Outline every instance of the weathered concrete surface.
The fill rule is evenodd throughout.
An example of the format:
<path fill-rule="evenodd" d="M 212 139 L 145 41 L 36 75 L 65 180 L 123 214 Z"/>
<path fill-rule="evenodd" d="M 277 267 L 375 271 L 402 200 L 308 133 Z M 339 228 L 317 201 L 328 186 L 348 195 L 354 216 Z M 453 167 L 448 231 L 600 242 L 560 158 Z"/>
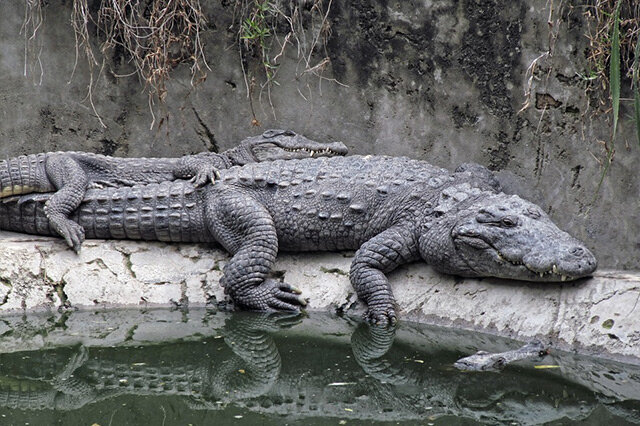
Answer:
<path fill-rule="evenodd" d="M 420 263 L 400 268 L 389 276 L 402 319 L 483 331 L 520 340 L 528 340 L 535 336 L 553 341 L 558 348 L 640 362 L 640 274 L 600 271 L 591 279 L 561 284 L 537 284 L 491 279 L 461 279 L 439 274 Z M 2 243 L 0 249 L 0 313 L 9 314 L 29 310 L 56 310 L 61 307 L 98 308 L 117 306 L 190 306 L 215 305 L 226 300 L 218 281 L 228 256 L 220 250 L 194 245 L 91 240 L 86 242 L 79 257 L 69 250 L 61 240 L 2 232 L 0 236 Z M 328 310 L 357 315 L 363 311 L 347 278 L 351 257 L 349 253 L 281 254 L 275 268 L 289 282 L 301 288 L 305 297 L 309 298 L 308 310 Z"/>
<path fill-rule="evenodd" d="M 262 129 L 251 127 L 251 112 L 237 47 L 237 27 L 231 27 L 236 1 L 202 2 L 209 24 L 201 37 L 212 68 L 206 80 L 193 91 L 187 63 L 173 70 L 166 103 L 158 112 L 163 124 L 151 131 L 147 97 L 137 78 L 115 78 L 132 72 L 129 59 L 116 52 L 108 57 L 102 73 L 95 72 L 93 101 L 107 128 L 102 128 L 85 98 L 90 75 L 82 57 L 75 68 L 75 38 L 68 22 L 73 2 L 50 0 L 43 10 L 45 19 L 25 64 L 25 34 L 21 32 L 25 2 L 1 1 L 0 52 L 0 158 L 41 151 L 78 149 L 122 156 L 179 155 L 195 151 L 228 149 L 242 138 L 269 127 L 291 128 L 316 140 L 343 140 L 353 153 L 406 155 L 452 169 L 462 162 L 475 161 L 496 170 L 510 189 L 541 205 L 558 225 L 583 241 L 596 255 L 602 268 L 640 270 L 640 181 L 637 177 L 638 151 L 632 121 L 620 119 L 615 160 L 596 200 L 593 196 L 602 171 L 604 141 L 610 140 L 611 126 L 606 114 L 593 115 L 599 107 L 594 83 L 584 78 L 590 68 L 586 61 L 588 42 L 583 14 L 588 7 L 584 3 L 540 0 L 499 1 L 495 0 L 382 1 L 356 0 L 347 3 L 334 1 L 329 18 L 332 29 L 325 51 L 330 59 L 324 77 L 339 80 L 344 86 L 304 73 L 294 45 L 278 62 L 277 83 L 270 90 L 271 107 L 266 90 L 259 94 L 261 61 L 248 57 L 249 72 L 257 78 L 253 100 Z M 554 32 L 558 31 L 552 55 L 538 59 L 532 79 L 526 72 L 533 61 L 548 50 L 550 6 Z M 518 114 L 530 81 L 532 107 Z M 624 102 L 620 117 L 632 116 Z M 312 57 L 313 65 L 324 58 Z"/>

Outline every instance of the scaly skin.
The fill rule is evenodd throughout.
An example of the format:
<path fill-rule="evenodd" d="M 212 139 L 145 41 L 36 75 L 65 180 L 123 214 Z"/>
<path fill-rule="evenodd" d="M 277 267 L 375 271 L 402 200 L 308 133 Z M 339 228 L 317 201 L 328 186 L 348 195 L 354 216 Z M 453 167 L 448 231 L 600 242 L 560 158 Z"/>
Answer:
<path fill-rule="evenodd" d="M 368 304 L 368 320 L 383 324 L 396 321 L 395 302 L 385 274 L 403 264 L 421 259 L 441 272 L 469 277 L 488 276 L 533 281 L 561 281 L 590 275 L 596 269 L 596 260 L 585 246 L 555 226 L 541 208 L 516 196 L 497 192 L 492 184 L 475 171 L 452 173 L 423 162 L 402 158 L 367 156 L 352 156 L 250 164 L 221 171 L 221 180 L 200 190 L 183 181 L 136 187 L 90 191 L 74 217 L 86 230 L 89 238 L 123 238 L 169 241 L 219 242 L 233 255 L 224 270 L 221 283 L 238 306 L 254 310 L 297 310 L 306 303 L 293 286 L 268 277 L 279 250 L 306 251 L 357 250 L 350 271 L 350 278 L 360 299 Z M 0 228 L 46 235 L 52 232 L 43 218 L 41 201 L 25 200 L 0 205 Z"/>
<path fill-rule="evenodd" d="M 56 192 L 47 203 L 45 212 L 55 232 L 61 236 L 78 252 L 85 237 L 83 228 L 68 218 L 69 214 L 79 206 L 88 188 L 129 186 L 190 178 L 197 188 L 213 180 L 220 170 L 233 166 L 277 159 L 289 159 L 337 155 L 345 155 L 348 149 L 341 143 L 322 144 L 306 138 L 291 131 L 277 130 L 267 130 L 261 135 L 245 139 L 236 147 L 220 154 L 207 152 L 176 158 L 119 158 L 83 152 L 52 152 L 16 157 L 0 162 L 0 198 L 36 192 Z"/>

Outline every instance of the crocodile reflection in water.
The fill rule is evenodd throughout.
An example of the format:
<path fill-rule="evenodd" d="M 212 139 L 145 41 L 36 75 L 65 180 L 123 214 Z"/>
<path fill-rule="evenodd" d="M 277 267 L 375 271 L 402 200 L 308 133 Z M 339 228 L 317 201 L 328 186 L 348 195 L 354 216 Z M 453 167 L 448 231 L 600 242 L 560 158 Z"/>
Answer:
<path fill-rule="evenodd" d="M 318 347 L 307 344 L 313 337 L 297 340 L 289 338 L 279 341 L 279 345 L 299 352 L 282 360 L 272 333 L 298 323 L 301 319 L 295 315 L 243 313 L 229 317 L 220 333 L 224 339 L 207 339 L 155 347 L 99 348 L 67 350 L 61 349 L 30 353 L 29 364 L 19 356 L 8 354 L 0 356 L 4 375 L 0 380 L 0 405 L 13 408 L 71 410 L 119 395 L 178 395 L 184 397 L 191 409 L 220 409 L 229 404 L 266 414 L 284 414 L 300 418 L 323 416 L 358 419 L 401 420 L 452 415 L 484 421 L 546 422 L 563 418 L 586 419 L 599 403 L 590 390 L 575 386 L 566 396 L 567 385 L 538 372 L 526 376 L 525 380 L 516 380 L 509 373 L 483 375 L 463 373 L 431 361 L 426 354 L 420 353 L 422 363 L 414 362 L 418 354 L 393 344 L 396 330 L 360 324 L 351 337 L 353 359 L 346 359 L 343 352 L 336 354 L 331 342 L 323 339 Z"/>
<path fill-rule="evenodd" d="M 221 349 L 219 344 L 213 351 L 207 348 L 194 355 L 203 355 L 199 363 L 172 363 L 156 365 L 150 360 L 157 358 L 153 355 L 143 358 L 145 362 L 120 362 L 114 358 L 90 357 L 89 351 L 83 346 L 66 356 L 58 351 L 40 351 L 30 356 L 29 371 L 8 376 L 6 371 L 0 377 L 0 404 L 9 408 L 74 410 L 88 404 L 125 394 L 146 395 L 182 395 L 190 397 L 189 405 L 195 408 L 215 408 L 214 400 L 218 403 L 255 397 L 264 393 L 276 382 L 281 371 L 282 361 L 270 332 L 293 326 L 301 321 L 301 315 L 289 313 L 258 313 L 244 315 L 240 314 L 228 318 L 221 333 L 228 348 L 232 351 L 233 355 L 219 363 L 217 358 L 211 359 L 207 355 Z M 1 357 L 3 370 L 7 363 Z M 40 362 L 35 361 L 37 356 L 41 357 Z M 16 372 L 16 366 L 8 369 Z"/>

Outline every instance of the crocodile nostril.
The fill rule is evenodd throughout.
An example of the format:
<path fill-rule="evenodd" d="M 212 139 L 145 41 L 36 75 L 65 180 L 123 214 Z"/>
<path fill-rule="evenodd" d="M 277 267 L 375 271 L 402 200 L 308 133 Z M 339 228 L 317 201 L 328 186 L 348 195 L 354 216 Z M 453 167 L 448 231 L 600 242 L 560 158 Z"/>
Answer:
<path fill-rule="evenodd" d="M 582 256 L 584 253 L 585 252 L 583 248 L 579 247 L 575 247 L 570 250 L 570 253 L 574 255 L 575 256 Z"/>

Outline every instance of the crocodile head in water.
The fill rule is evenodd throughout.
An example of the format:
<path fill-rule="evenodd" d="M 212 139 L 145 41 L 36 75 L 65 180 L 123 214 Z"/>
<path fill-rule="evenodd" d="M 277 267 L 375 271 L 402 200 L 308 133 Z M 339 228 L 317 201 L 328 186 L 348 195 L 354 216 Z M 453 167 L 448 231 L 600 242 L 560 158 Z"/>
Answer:
<path fill-rule="evenodd" d="M 241 165 L 252 162 L 260 162 L 284 159 L 299 159 L 313 157 L 320 157 L 343 156 L 347 154 L 348 149 L 342 142 L 324 143 L 317 142 L 289 130 L 285 130 L 272 129 L 264 132 L 261 135 L 244 139 L 235 150 L 234 163 Z"/>
<path fill-rule="evenodd" d="M 448 273 L 464 276 L 488 276 L 511 279 L 549 282 L 571 280 L 591 275 L 598 266 L 595 257 L 582 243 L 557 227 L 540 207 L 517 196 L 501 193 L 486 194 L 442 214 L 442 218 L 436 219 L 433 227 L 439 228 L 440 237 L 421 237 L 420 247 L 424 257 L 438 269 Z M 434 233 L 433 228 L 426 233 Z"/>
<path fill-rule="evenodd" d="M 491 353 L 484 351 L 479 351 L 472 355 L 457 360 L 453 365 L 458 369 L 464 371 L 497 371 L 503 368 L 511 362 L 529 358 L 543 357 L 549 353 L 549 347 L 538 340 L 535 340 L 518 349 L 497 353 Z"/>

